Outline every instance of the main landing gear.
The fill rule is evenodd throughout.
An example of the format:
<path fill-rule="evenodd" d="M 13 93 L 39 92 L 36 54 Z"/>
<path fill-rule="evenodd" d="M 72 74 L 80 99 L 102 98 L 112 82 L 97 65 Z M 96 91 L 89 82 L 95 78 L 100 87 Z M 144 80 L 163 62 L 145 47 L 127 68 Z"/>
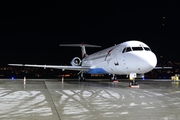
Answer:
<path fill-rule="evenodd" d="M 85 77 L 83 77 L 79 76 L 78 79 L 79 82 L 85 82 Z"/>
<path fill-rule="evenodd" d="M 113 82 L 118 81 L 117 78 L 117 77 L 114 73 L 111 77 L 110 75 L 110 82 Z"/>
<path fill-rule="evenodd" d="M 83 74 L 83 72 L 81 72 L 78 78 L 78 81 L 81 82 L 85 82 L 85 78 Z"/>

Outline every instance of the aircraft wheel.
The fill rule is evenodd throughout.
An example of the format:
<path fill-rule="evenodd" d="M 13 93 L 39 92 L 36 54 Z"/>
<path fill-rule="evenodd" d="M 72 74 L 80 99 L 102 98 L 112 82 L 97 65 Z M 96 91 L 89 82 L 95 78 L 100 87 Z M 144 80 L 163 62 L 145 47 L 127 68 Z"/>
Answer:
<path fill-rule="evenodd" d="M 133 85 L 133 81 L 130 81 L 129 84 L 129 86 Z"/>
<path fill-rule="evenodd" d="M 85 82 L 85 77 L 82 77 L 82 81 Z"/>
<path fill-rule="evenodd" d="M 84 77 L 80 77 L 79 75 L 78 81 L 81 82 L 85 82 L 85 78 Z"/>
<path fill-rule="evenodd" d="M 78 79 L 79 83 L 80 82 L 82 81 L 82 77 L 79 76 Z"/>
<path fill-rule="evenodd" d="M 129 84 L 129 86 L 136 85 L 138 85 L 138 82 L 136 81 L 130 81 Z"/>
<path fill-rule="evenodd" d="M 111 77 L 110 80 L 110 82 L 113 82 L 114 81 L 114 77 Z"/>
<path fill-rule="evenodd" d="M 136 85 L 138 85 L 138 82 L 136 81 L 133 83 Z"/>
<path fill-rule="evenodd" d="M 116 76 L 113 76 L 110 78 L 110 82 L 113 82 L 118 79 L 117 78 Z"/>

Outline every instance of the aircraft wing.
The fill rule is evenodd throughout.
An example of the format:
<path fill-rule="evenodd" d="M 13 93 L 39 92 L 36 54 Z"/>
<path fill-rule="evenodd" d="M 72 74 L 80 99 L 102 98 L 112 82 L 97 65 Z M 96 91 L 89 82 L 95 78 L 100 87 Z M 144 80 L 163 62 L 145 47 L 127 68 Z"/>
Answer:
<path fill-rule="evenodd" d="M 7 64 L 10 66 L 22 66 L 31 67 L 35 67 L 50 68 L 57 69 L 70 70 L 85 71 L 90 69 L 90 66 L 67 66 L 53 65 L 38 65 L 24 64 Z"/>
<path fill-rule="evenodd" d="M 153 69 L 172 69 L 172 67 L 156 67 Z"/>

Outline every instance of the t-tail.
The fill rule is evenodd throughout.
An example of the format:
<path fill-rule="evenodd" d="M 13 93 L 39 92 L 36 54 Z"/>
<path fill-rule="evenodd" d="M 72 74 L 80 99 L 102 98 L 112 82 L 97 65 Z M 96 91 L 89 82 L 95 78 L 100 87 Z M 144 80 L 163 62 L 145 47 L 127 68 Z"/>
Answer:
<path fill-rule="evenodd" d="M 60 44 L 60 46 L 64 46 L 73 47 L 81 47 L 82 57 L 83 58 L 85 58 L 87 55 L 85 46 L 86 47 L 102 47 L 97 45 L 84 44 L 84 42 L 81 43 L 83 44 Z"/>
<path fill-rule="evenodd" d="M 85 46 L 84 42 L 83 41 L 81 47 L 82 55 L 82 59 L 86 57 L 87 56 Z"/>

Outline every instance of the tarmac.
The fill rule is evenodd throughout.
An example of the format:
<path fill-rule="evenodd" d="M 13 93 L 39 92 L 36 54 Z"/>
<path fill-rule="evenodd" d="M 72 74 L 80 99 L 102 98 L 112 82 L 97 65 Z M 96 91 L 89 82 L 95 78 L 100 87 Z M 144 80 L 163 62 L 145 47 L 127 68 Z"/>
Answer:
<path fill-rule="evenodd" d="M 134 88 L 128 87 L 129 80 L 125 80 L 121 79 L 117 82 L 112 83 L 107 80 L 101 79 L 90 79 L 85 82 L 78 82 L 75 78 L 74 80 L 64 79 L 63 83 L 61 79 L 0 79 L 0 119 L 3 120 L 180 120 L 180 89 L 179 82 L 169 80 L 159 79 L 140 80 L 138 81 L 140 88 Z"/>

